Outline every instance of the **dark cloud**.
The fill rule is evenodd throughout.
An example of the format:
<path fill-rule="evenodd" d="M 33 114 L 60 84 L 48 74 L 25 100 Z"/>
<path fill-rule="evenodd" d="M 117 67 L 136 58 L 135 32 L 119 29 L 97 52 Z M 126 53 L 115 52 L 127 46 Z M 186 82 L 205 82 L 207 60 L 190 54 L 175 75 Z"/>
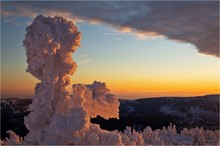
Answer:
<path fill-rule="evenodd" d="M 45 14 L 55 14 L 60 15 L 64 14 L 68 16 L 88 21 L 101 22 L 109 24 L 118 28 L 129 28 L 133 31 L 136 31 L 140 33 L 163 35 L 170 39 L 190 43 L 196 46 L 199 52 L 202 53 L 219 57 L 219 1 L 201 1 L 171 2 L 152 2 L 148 1 L 146 2 L 142 1 L 132 2 L 117 2 L 111 1 L 113 2 L 2 2 L 2 15 L 5 16 L 15 15 L 30 16 L 36 15 L 40 13 Z"/>

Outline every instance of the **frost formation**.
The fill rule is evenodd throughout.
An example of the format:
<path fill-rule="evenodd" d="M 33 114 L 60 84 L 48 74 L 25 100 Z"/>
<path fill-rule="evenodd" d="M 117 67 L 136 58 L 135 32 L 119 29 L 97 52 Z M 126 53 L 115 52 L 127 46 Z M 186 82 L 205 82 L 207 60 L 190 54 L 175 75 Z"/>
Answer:
<path fill-rule="evenodd" d="M 101 144 L 114 145 L 131 145 L 154 144 L 158 145 L 165 144 L 218 144 L 218 134 L 211 131 L 204 131 L 200 129 L 186 129 L 179 134 L 176 133 L 175 126 L 171 126 L 166 129 L 158 130 L 153 131 L 149 126 L 142 132 L 133 131 L 128 126 L 124 132 L 112 131 L 108 131 L 101 129 L 99 125 L 90 123 L 90 118 L 99 115 L 107 119 L 114 117 L 115 118 L 119 118 L 119 103 L 116 97 L 111 94 L 105 83 L 97 82 L 95 81 L 92 85 L 78 84 L 74 84 L 72 87 L 73 91 L 72 96 L 66 91 L 65 87 L 70 84 L 70 78 L 78 67 L 72 58 L 72 54 L 80 44 L 81 34 L 73 23 L 61 17 L 56 16 L 53 18 L 40 15 L 36 17 L 31 25 L 27 27 L 26 31 L 27 31 L 24 42 L 24 46 L 26 49 L 26 53 L 28 66 L 27 71 L 42 82 L 36 83 L 35 92 L 32 103 L 29 108 L 30 113 L 24 120 L 25 125 L 30 132 L 22 139 L 10 130 L 9 133 L 11 137 L 0 143 L 5 144 L 25 144 L 44 145 L 54 144 L 58 145 L 81 144 L 90 144 L 97 145 Z M 210 141 L 205 141 L 206 138 Z"/>

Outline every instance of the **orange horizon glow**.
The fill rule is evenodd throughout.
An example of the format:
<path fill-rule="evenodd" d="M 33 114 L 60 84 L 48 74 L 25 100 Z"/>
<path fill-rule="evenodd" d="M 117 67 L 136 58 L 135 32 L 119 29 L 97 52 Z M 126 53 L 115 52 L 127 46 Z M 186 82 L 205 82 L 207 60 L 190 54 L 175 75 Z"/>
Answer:
<path fill-rule="evenodd" d="M 107 87 L 109 88 L 111 93 L 116 95 L 118 98 L 127 99 L 147 98 L 150 97 L 163 97 L 167 96 L 178 97 L 198 96 L 210 94 L 220 94 L 219 85 L 219 84 L 218 80 L 190 80 L 192 81 L 181 79 L 177 80 L 171 79 L 148 79 L 140 81 L 141 80 L 135 79 L 125 80 L 121 79 L 115 80 L 117 79 L 113 80 L 107 80 L 106 83 Z M 22 82 L 18 81 L 18 83 L 17 83 L 12 86 L 11 86 L 10 82 L 6 82 L 2 84 L 1 94 L 4 95 L 24 95 L 32 97 L 34 93 L 34 89 L 35 85 L 38 81 L 32 77 L 31 77 L 26 80 L 22 80 Z M 82 83 L 91 84 L 90 80 L 84 81 L 76 80 L 78 81 L 73 83 Z M 67 88 L 71 95 L 72 91 L 71 86 L 70 84 Z"/>
<path fill-rule="evenodd" d="M 153 97 L 176 96 L 198 96 L 210 94 L 220 94 L 219 79 L 219 72 L 216 68 L 212 67 L 212 70 L 194 71 L 187 73 L 175 72 L 172 74 L 164 72 L 162 74 L 158 73 L 148 73 L 148 74 L 137 72 L 133 72 L 129 74 L 123 73 L 117 75 L 114 73 L 110 74 L 102 73 L 97 76 L 96 70 L 92 70 L 88 77 L 87 71 L 82 69 L 76 72 L 72 77 L 72 83 L 67 88 L 71 95 L 72 92 L 71 85 L 81 83 L 88 84 L 92 84 L 94 80 L 105 82 L 111 93 L 116 95 L 119 98 L 129 99 L 144 98 Z M 23 74 L 19 74 L 16 76 L 10 75 L 11 71 L 8 75 L 9 76 L 3 75 L 7 78 L 2 78 L 1 83 L 1 94 L 8 95 L 26 95 L 31 97 L 34 93 L 35 84 L 39 82 L 39 81 L 29 74 L 24 72 Z M 92 71 L 95 71 L 94 74 Z"/>
<path fill-rule="evenodd" d="M 116 35 L 115 30 L 107 26 L 101 25 L 92 25 L 83 23 L 79 28 L 83 34 L 82 45 L 72 56 L 74 61 L 79 65 L 72 77 L 72 84 L 77 84 L 81 83 L 88 84 L 92 84 L 94 80 L 98 81 L 105 82 L 111 93 L 116 95 L 119 98 L 132 99 L 139 98 L 171 96 L 197 96 L 211 94 L 220 94 L 220 88 L 219 84 L 220 78 L 220 65 L 219 58 L 211 56 L 200 55 L 195 48 L 190 44 L 178 42 L 164 38 L 156 38 L 143 41 L 134 39 L 130 34 Z M 26 61 L 25 50 L 22 46 L 23 38 L 25 34 L 25 29 L 26 25 L 20 26 L 14 26 L 6 23 L 2 30 L 5 30 L 4 41 L 2 54 L 1 83 L 1 95 L 27 95 L 31 97 L 34 93 L 35 83 L 41 82 L 30 74 L 25 72 L 27 65 Z M 72 94 L 71 85 L 66 88 Z M 19 29 L 18 33 L 14 33 L 15 29 Z M 120 39 L 115 40 L 115 37 L 120 37 Z M 127 29 L 126 31 L 131 31 Z"/>
<path fill-rule="evenodd" d="M 111 90 L 110 88 L 110 92 L 120 99 L 132 99 L 143 98 L 160 97 L 185 97 L 200 96 L 212 94 L 220 94 L 220 92 L 219 90 L 213 91 L 176 91 L 151 91 L 129 90 Z M 7 90 L 2 90 L 1 95 L 3 96 L 7 95 L 16 97 L 17 96 L 22 96 L 29 97 L 31 98 L 34 94 L 34 88 L 30 90 L 19 90 L 15 89 Z M 70 94 L 71 94 L 72 90 L 69 90 Z"/>

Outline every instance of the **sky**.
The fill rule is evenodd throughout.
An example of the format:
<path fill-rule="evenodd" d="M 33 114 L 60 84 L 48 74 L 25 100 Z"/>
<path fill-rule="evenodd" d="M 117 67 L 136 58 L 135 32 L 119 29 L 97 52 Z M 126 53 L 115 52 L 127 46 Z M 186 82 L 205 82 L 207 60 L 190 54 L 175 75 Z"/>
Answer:
<path fill-rule="evenodd" d="M 52 17 L 56 15 L 62 16 L 74 22 L 77 27 L 82 34 L 81 45 L 73 55 L 73 60 L 78 63 L 78 68 L 72 77 L 72 84 L 83 83 L 90 84 L 94 81 L 101 81 L 106 83 L 111 92 L 119 98 L 133 99 L 138 98 L 165 96 L 192 96 L 219 93 L 220 66 L 219 55 L 219 2 L 158 2 L 110 2 L 2 2 L 1 7 L 1 95 L 13 95 L 16 97 L 25 97 L 33 94 L 35 85 L 39 81 L 30 74 L 25 71 L 27 67 L 25 52 L 23 45 L 23 41 L 25 36 L 25 29 L 33 20 L 37 15 L 41 14 Z M 67 88 L 71 93 L 71 85 Z"/>

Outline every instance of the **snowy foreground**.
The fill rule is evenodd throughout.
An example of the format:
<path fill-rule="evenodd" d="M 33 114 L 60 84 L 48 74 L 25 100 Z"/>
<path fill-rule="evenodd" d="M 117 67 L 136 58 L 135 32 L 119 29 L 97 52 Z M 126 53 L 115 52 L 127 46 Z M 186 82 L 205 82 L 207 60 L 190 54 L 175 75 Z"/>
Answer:
<path fill-rule="evenodd" d="M 110 132 L 103 130 L 99 128 L 99 125 L 95 124 L 91 124 L 90 127 L 89 132 L 84 135 L 85 136 L 78 144 L 104 145 L 156 145 L 219 145 L 219 130 L 214 132 L 209 130 L 205 131 L 201 128 L 202 129 L 196 128 L 188 130 L 187 128 L 183 129 L 180 134 L 177 134 L 176 131 L 175 126 L 170 126 L 166 129 L 167 128 L 163 128 L 162 130 L 158 130 L 160 129 L 154 131 L 149 127 L 148 127 L 142 132 L 134 132 L 136 131 L 131 132 L 131 128 L 127 127 L 124 133 L 116 131 L 112 132 Z M 12 131 L 8 131 L 9 135 L 10 133 L 10 138 L 5 140 L 6 141 L 1 141 L 1 144 L 6 144 L 10 145 L 19 144 L 29 144 L 31 143 L 26 143 L 23 139 L 18 136 Z M 46 144 L 54 144 L 55 140 L 54 142 L 48 143 Z M 63 144 L 65 144 L 60 142 L 55 144 Z M 74 140 L 72 140 L 73 142 L 68 144 L 73 144 Z M 69 143 L 64 143 L 67 144 Z"/>
<path fill-rule="evenodd" d="M 36 84 L 35 93 L 32 104 L 29 106 L 30 113 L 24 120 L 25 125 L 30 132 L 23 139 L 18 136 L 12 131 L 8 131 L 10 138 L 2 141 L 0 143 L 11 145 L 15 144 L 36 145 L 47 145 L 51 144 L 56 145 L 77 145 L 82 144 L 86 145 L 90 144 L 97 145 L 101 144 L 106 145 L 139 145 L 143 144 L 150 145 L 174 145 L 172 144 L 186 145 L 190 144 L 215 145 L 219 144 L 219 131 L 206 131 L 197 128 L 188 130 L 189 129 L 185 129 L 179 134 L 177 134 L 175 126 L 170 126 L 166 129 L 152 131 L 152 130 L 149 126 L 142 132 L 132 132 L 129 127 L 123 132 L 102 130 L 99 125 L 90 123 L 90 118 L 99 115 L 106 119 L 113 118 L 119 118 L 119 103 L 116 97 L 110 93 L 105 84 L 106 83 L 96 82 L 90 85 L 80 84 L 75 84 L 72 86 L 73 96 L 69 96 L 69 93 L 64 89 L 70 83 L 70 79 L 77 67 L 76 63 L 72 60 L 72 54 L 80 44 L 81 34 L 77 29 L 73 23 L 61 17 L 45 17 L 39 14 L 35 19 L 31 25 L 26 30 L 27 32 L 25 37 L 24 44 L 26 51 L 28 67 L 27 71 L 37 78 L 42 82 Z"/>

